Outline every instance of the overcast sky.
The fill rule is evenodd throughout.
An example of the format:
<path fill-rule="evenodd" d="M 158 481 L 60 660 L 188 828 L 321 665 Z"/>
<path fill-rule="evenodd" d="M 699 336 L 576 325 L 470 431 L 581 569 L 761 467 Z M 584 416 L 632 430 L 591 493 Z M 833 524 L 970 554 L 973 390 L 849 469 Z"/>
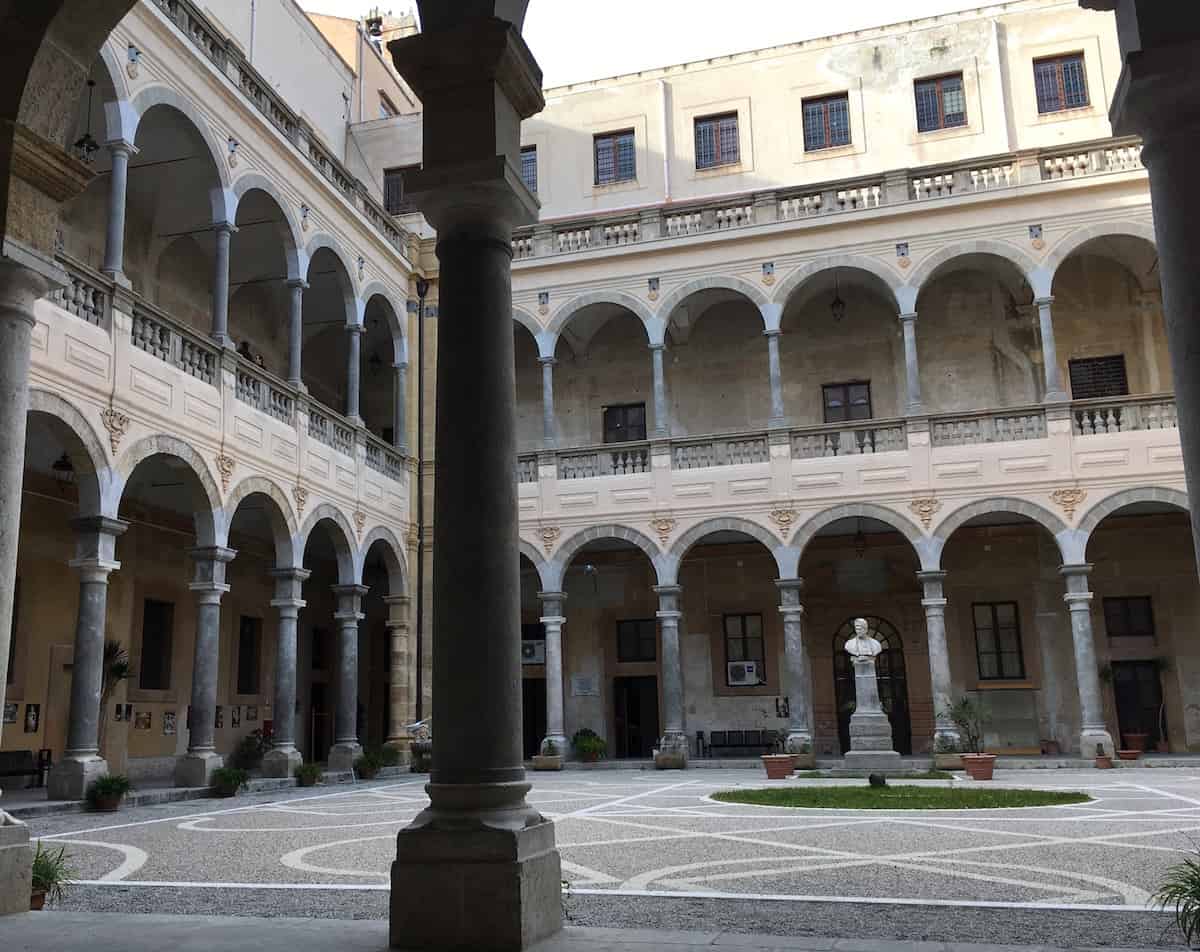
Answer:
<path fill-rule="evenodd" d="M 547 87 L 794 42 L 805 39 L 895 22 L 899 14 L 908 19 L 983 6 L 982 0 L 907 0 L 902 4 L 880 0 L 603 0 L 531 0 L 524 35 L 544 71 Z M 306 9 L 355 19 L 374 6 L 397 13 L 412 9 L 409 0 L 299 0 Z"/>

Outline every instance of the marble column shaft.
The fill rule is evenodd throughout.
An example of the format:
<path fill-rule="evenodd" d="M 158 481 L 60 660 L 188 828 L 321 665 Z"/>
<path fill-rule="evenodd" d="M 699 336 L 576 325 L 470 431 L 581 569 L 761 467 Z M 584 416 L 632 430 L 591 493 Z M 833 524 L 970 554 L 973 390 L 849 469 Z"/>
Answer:
<path fill-rule="evenodd" d="M 301 597 L 303 583 L 311 574 L 308 570 L 297 568 L 273 569 L 270 573 L 275 580 L 275 597 L 270 604 L 278 613 L 273 714 L 274 724 L 273 747 L 286 753 L 293 751 L 296 743 L 295 714 L 297 686 L 298 638 L 298 614 L 308 603 Z"/>
<path fill-rule="evenodd" d="M 784 406 L 782 374 L 779 341 L 781 333 L 777 328 L 765 332 L 768 344 L 768 360 L 771 403 L 770 426 L 783 426 L 786 421 Z"/>
<path fill-rule="evenodd" d="M 684 732 L 684 690 L 679 630 L 679 622 L 682 616 L 679 606 L 682 589 L 678 585 L 657 586 L 653 589 L 659 598 L 659 609 L 656 614 L 661 628 L 663 692 L 663 715 L 664 731 L 660 746 L 664 749 L 676 749 L 681 743 L 685 753 L 687 748 L 686 736 Z"/>
<path fill-rule="evenodd" d="M 653 432 L 655 436 L 662 437 L 668 436 L 670 432 L 669 414 L 666 387 L 664 365 L 664 356 L 665 346 L 661 344 L 651 344 L 652 364 L 654 420 Z"/>
<path fill-rule="evenodd" d="M 213 285 L 212 292 L 212 337 L 223 347 L 233 347 L 233 341 L 228 330 L 228 321 L 230 286 L 230 260 L 232 235 L 238 230 L 232 223 L 220 222 L 213 225 L 215 244 Z"/>
<path fill-rule="evenodd" d="M 542 616 L 540 620 L 545 630 L 545 674 L 547 699 L 546 734 L 541 746 L 541 752 L 546 755 L 549 744 L 554 744 L 557 755 L 564 756 L 568 753 L 568 743 L 565 735 L 562 639 L 562 628 L 566 620 L 563 612 L 566 595 L 560 592 L 544 592 L 537 595 L 542 605 Z"/>
<path fill-rule="evenodd" d="M 1115 748 L 1104 719 L 1103 699 L 1095 649 L 1091 612 L 1092 593 L 1088 581 L 1092 566 L 1087 564 L 1063 565 L 1060 571 L 1065 579 L 1067 592 L 1064 596 L 1070 616 L 1081 717 L 1081 756 L 1088 758 L 1094 755 L 1098 746 L 1112 757 Z"/>
<path fill-rule="evenodd" d="M 387 740 L 388 746 L 399 747 L 407 751 L 410 739 L 407 728 L 413 723 L 411 707 L 411 693 L 409 687 L 410 665 L 409 661 L 410 615 L 411 600 L 407 595 L 384 596 L 384 601 L 389 610 L 387 625 L 389 640 L 389 731 Z"/>
<path fill-rule="evenodd" d="M 917 313 L 906 313 L 899 315 L 902 327 L 905 363 L 906 397 L 906 406 L 905 411 L 908 416 L 923 413 L 923 405 L 920 379 L 916 332 Z"/>
<path fill-rule="evenodd" d="M 1044 400 L 1048 402 L 1057 402 L 1067 400 L 1058 359 L 1052 313 L 1053 297 L 1038 298 L 1035 303 L 1038 309 L 1044 371 L 1045 394 Z"/>
<path fill-rule="evenodd" d="M 789 753 L 808 753 L 813 750 L 811 676 L 808 654 L 803 637 L 803 607 L 801 603 L 802 579 L 776 580 L 781 602 L 779 610 L 783 617 L 785 658 L 785 679 L 784 686 L 788 699 L 790 720 L 786 748 Z"/>
<path fill-rule="evenodd" d="M 408 449 L 408 364 L 403 362 L 394 364 L 393 446 L 399 451 L 407 453 Z"/>
<path fill-rule="evenodd" d="M 935 718 L 934 739 L 935 750 L 942 749 L 947 751 L 958 750 L 961 745 L 961 735 L 950 714 L 953 701 L 951 668 L 945 622 L 945 609 L 947 601 L 944 595 L 944 580 L 947 573 L 939 571 L 924 571 L 916 573 L 923 586 L 924 596 L 921 603 L 925 613 L 933 706 Z"/>
<path fill-rule="evenodd" d="M 289 326 L 288 349 L 288 367 L 287 380 L 290 385 L 299 390 L 304 390 L 302 375 L 303 327 L 303 295 L 310 285 L 302 279 L 291 279 L 286 283 L 289 290 Z"/>
<path fill-rule="evenodd" d="M 333 589 L 338 601 L 338 609 L 334 617 L 338 624 L 339 640 L 337 704 L 335 714 L 335 744 L 340 745 L 358 745 L 358 726 L 357 722 L 359 677 L 358 672 L 358 646 L 359 624 L 364 616 L 361 611 L 361 598 L 369 591 L 365 586 L 353 585 L 335 585 Z"/>
<path fill-rule="evenodd" d="M 347 385 L 345 415 L 353 422 L 361 423 L 360 404 L 361 356 L 361 337 L 365 330 L 364 326 L 357 324 L 348 324 L 346 328 L 347 336 Z"/>
<path fill-rule="evenodd" d="M 554 396 L 553 371 L 556 360 L 552 357 L 543 357 L 538 360 L 542 367 L 542 398 L 543 420 L 543 443 L 546 448 L 554 448 L 557 441 L 557 429 Z"/>
<path fill-rule="evenodd" d="M 191 696 L 191 724 L 188 748 L 189 754 L 207 754 L 215 751 L 215 712 L 218 687 L 221 607 L 221 597 L 231 589 L 225 580 L 227 564 L 237 555 L 234 550 L 217 547 L 195 548 L 189 553 L 195 563 L 195 580 L 188 587 L 196 595 L 197 609 Z"/>
<path fill-rule="evenodd" d="M 123 274 L 125 232 L 126 226 L 127 190 L 129 162 L 132 155 L 138 151 L 133 144 L 122 140 L 115 140 L 108 143 L 112 164 L 109 187 L 109 199 L 104 262 L 101 270 L 112 278 Z"/>

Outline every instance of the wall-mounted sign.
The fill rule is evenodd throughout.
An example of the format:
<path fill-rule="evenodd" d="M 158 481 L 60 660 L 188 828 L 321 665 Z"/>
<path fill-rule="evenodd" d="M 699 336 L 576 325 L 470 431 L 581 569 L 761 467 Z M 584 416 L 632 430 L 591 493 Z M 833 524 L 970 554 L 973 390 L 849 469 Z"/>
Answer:
<path fill-rule="evenodd" d="M 571 694 L 575 697 L 590 697 L 594 696 L 598 697 L 600 693 L 598 677 L 593 675 L 578 675 L 571 678 Z"/>

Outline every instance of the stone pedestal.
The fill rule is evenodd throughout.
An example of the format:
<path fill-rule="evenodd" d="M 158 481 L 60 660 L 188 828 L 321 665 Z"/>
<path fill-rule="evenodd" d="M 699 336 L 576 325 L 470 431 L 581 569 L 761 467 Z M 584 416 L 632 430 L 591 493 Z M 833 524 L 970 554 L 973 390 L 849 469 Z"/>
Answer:
<path fill-rule="evenodd" d="M 21 822 L 0 811 L 0 916 L 29 912 L 31 887 L 32 853 L 28 828 Z"/>
<path fill-rule="evenodd" d="M 197 788 L 211 786 L 213 772 L 224 765 L 223 757 L 213 751 L 191 751 L 179 757 L 176 762 L 174 778 L 176 786 Z"/>
<path fill-rule="evenodd" d="M 851 749 L 844 756 L 844 767 L 851 769 L 877 770 L 898 769 L 901 765 L 901 755 L 893 749 L 893 737 L 890 721 L 882 709 L 879 697 L 875 657 L 860 655 L 853 658 L 855 676 L 856 708 L 851 717 L 849 728 Z"/>

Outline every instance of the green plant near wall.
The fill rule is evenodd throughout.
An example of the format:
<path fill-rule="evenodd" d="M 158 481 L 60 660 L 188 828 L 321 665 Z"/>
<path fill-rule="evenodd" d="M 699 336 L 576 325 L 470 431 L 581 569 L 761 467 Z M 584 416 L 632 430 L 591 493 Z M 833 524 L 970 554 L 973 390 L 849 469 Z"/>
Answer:
<path fill-rule="evenodd" d="M 596 761 L 605 757 L 607 750 L 606 741 L 589 728 L 582 728 L 576 732 L 572 739 L 572 745 L 578 757 L 585 761 Z"/>
<path fill-rule="evenodd" d="M 294 775 L 299 786 L 303 787 L 314 786 L 321 782 L 323 775 L 323 767 L 318 763 L 313 762 L 300 764 L 295 768 Z"/>
<path fill-rule="evenodd" d="M 211 786 L 219 795 L 229 797 L 234 796 L 249 782 L 249 774 L 244 770 L 234 767 L 222 767 L 213 771 L 211 778 Z"/>
<path fill-rule="evenodd" d="M 1152 899 L 1153 903 L 1162 909 L 1172 911 L 1176 922 L 1188 945 L 1193 948 L 1200 939 L 1200 847 L 1193 847 L 1193 855 L 1179 864 L 1170 868 L 1165 875 L 1164 881 Z"/>
<path fill-rule="evenodd" d="M 106 750 L 106 741 L 108 720 L 104 713 L 108 710 L 108 704 L 120 683 L 130 678 L 133 672 L 127 651 L 119 641 L 109 639 L 105 641 L 103 661 L 103 676 L 100 707 L 101 715 L 99 725 L 98 747 L 100 756 L 107 759 Z"/>
<path fill-rule="evenodd" d="M 967 753 L 983 753 L 983 736 L 986 716 L 982 707 L 978 702 L 964 696 L 953 703 L 948 712 L 951 719 L 961 732 L 963 747 Z"/>
<path fill-rule="evenodd" d="M 36 845 L 32 868 L 32 894 L 44 894 L 47 901 L 52 903 L 61 901 L 64 897 L 66 888 L 73 884 L 75 872 L 68 862 L 65 849 L 60 847 L 57 851 L 50 849 L 44 849 L 40 841 Z"/>

